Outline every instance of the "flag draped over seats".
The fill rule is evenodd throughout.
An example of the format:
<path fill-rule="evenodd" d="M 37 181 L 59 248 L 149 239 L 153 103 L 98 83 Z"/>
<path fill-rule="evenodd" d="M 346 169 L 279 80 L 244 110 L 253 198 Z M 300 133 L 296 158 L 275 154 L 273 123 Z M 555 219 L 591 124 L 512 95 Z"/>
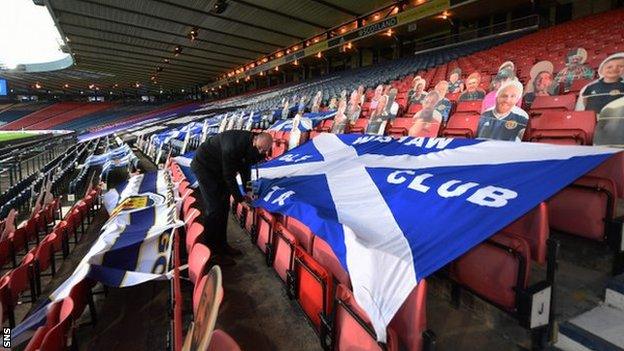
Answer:
<path fill-rule="evenodd" d="M 324 120 L 335 117 L 336 111 L 326 111 L 328 112 L 305 113 L 302 118 L 298 128 L 302 132 L 310 131 L 314 128 Z M 291 118 L 286 120 L 279 120 L 274 123 L 269 129 L 275 131 L 292 131 L 293 121 Z"/>
<path fill-rule="evenodd" d="M 307 143 L 259 167 L 258 178 L 259 196 L 254 205 L 293 217 L 303 222 L 316 234 L 328 242 L 350 276 L 355 297 L 371 318 L 378 340 L 385 341 L 387 325 L 417 283 L 509 224 L 618 151 L 613 149 L 582 146 L 563 146 L 483 140 L 405 137 L 397 140 L 384 136 L 335 135 L 323 133 Z"/>
<path fill-rule="evenodd" d="M 112 188 L 106 195 L 104 201 L 110 216 L 101 229 L 99 236 L 70 277 L 48 296 L 48 301 L 42 305 L 19 325 L 14 329 L 13 340 L 18 344 L 26 340 L 37 327 L 44 324 L 47 311 L 53 303 L 67 297 L 72 287 L 87 277 L 112 287 L 124 287 L 136 285 L 151 280 L 169 278 L 167 273 L 172 245 L 172 237 L 175 228 L 184 224 L 178 219 L 173 187 L 168 172 L 161 170 L 131 177 L 119 193 Z"/>

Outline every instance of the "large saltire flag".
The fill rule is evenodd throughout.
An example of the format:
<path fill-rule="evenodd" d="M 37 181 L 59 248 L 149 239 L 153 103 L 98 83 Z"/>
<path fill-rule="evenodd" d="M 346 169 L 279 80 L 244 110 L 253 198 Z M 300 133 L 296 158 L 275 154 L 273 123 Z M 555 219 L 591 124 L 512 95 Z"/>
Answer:
<path fill-rule="evenodd" d="M 197 178 L 195 174 L 192 170 L 190 166 L 192 160 L 195 155 L 195 151 L 191 151 L 179 156 L 173 158 L 180 167 L 184 175 L 187 180 L 191 185 L 191 187 L 196 188 L 198 187 L 198 182 Z"/>
<path fill-rule="evenodd" d="M 67 297 L 72 287 L 87 277 L 112 287 L 128 287 L 152 280 L 169 278 L 168 270 L 170 259 L 174 229 L 184 224 L 178 218 L 173 186 L 167 171 L 162 170 L 135 176 L 129 179 L 120 193 L 112 189 L 108 192 L 105 200 L 110 217 L 101 230 L 98 238 L 70 276 L 29 316 L 13 330 L 13 342 L 17 345 L 27 340 L 38 327 L 45 324 L 47 312 L 53 303 Z"/>
<path fill-rule="evenodd" d="M 385 341 L 387 325 L 418 282 L 505 227 L 576 179 L 597 166 L 619 150 L 584 146 L 564 146 L 484 140 L 404 137 L 399 139 L 383 136 L 336 135 L 324 133 L 307 143 L 279 157 L 259 166 L 258 177 L 259 196 L 254 205 L 293 217 L 305 223 L 314 233 L 328 242 L 343 266 L 349 273 L 356 299 L 369 315 L 379 341 Z"/>

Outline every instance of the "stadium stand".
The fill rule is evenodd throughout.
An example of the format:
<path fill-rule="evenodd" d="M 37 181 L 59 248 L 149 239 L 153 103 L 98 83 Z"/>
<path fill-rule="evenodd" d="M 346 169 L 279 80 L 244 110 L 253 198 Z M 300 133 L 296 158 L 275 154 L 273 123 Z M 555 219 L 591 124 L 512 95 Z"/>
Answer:
<path fill-rule="evenodd" d="M 143 222 L 145 214 L 133 215 L 134 206 L 154 206 L 170 200 L 172 225 L 158 237 L 158 255 L 171 251 L 171 258 L 160 255 L 156 266 L 169 279 L 167 320 L 170 324 L 167 349 L 178 350 L 197 340 L 207 340 L 205 350 L 240 350 L 245 339 L 218 322 L 226 319 L 221 301 L 228 292 L 222 279 L 235 279 L 213 262 L 215 254 L 205 244 L 211 232 L 201 195 L 183 169 L 190 167 L 175 156 L 190 160 L 187 152 L 195 150 L 203 140 L 224 130 L 243 129 L 268 132 L 274 140 L 268 160 L 296 158 L 295 147 L 326 133 L 336 132 L 341 112 L 328 114 L 360 87 L 353 110 L 340 134 L 368 134 L 384 114 L 377 135 L 385 140 L 403 140 L 409 137 L 478 138 L 487 98 L 459 102 L 461 93 L 447 93 L 448 106 L 435 105 L 435 113 L 447 108 L 448 116 L 434 121 L 423 101 L 411 101 L 415 79 L 420 76 L 429 92 L 457 71 L 462 82 L 476 71 L 481 77 L 479 88 L 497 95 L 505 61 L 515 64 L 513 73 L 524 87 L 531 82 L 532 66 L 543 59 L 553 62 L 553 76 L 567 69 L 566 53 L 581 46 L 587 51 L 587 65 L 596 71 L 607 56 L 622 51 L 624 36 L 616 34 L 624 30 L 624 10 L 620 9 L 537 30 L 533 27 L 423 50 L 413 55 L 351 70 L 342 70 L 315 78 L 244 92 L 206 103 L 191 101 L 145 103 L 79 102 L 35 103 L 0 106 L 0 130 L 64 129 L 79 132 L 82 142 L 73 134 L 36 138 L 10 150 L 0 149 L 0 235 L 0 268 L 7 270 L 0 279 L 2 322 L 12 327 L 33 315 L 17 311 L 46 298 L 46 278 L 58 275 L 60 265 L 85 240 L 86 232 L 101 230 L 93 225 L 96 214 L 113 217 L 126 209 L 128 221 Z M 603 300 L 592 295 L 574 308 L 574 316 L 562 306 L 583 292 L 570 288 L 569 277 L 575 275 L 573 264 L 584 268 L 581 280 L 603 269 L 603 259 L 613 261 L 607 276 L 623 273 L 621 200 L 624 196 L 624 156 L 619 153 L 536 207 L 451 262 L 416 285 L 386 327 L 386 342 L 379 342 L 373 326 L 374 318 L 356 300 L 357 284 L 328 243 L 298 219 L 246 203 L 230 201 L 233 216 L 256 248 L 267 270 L 273 270 L 290 300 L 294 300 L 318 337 L 317 346 L 325 350 L 434 350 L 440 338 L 448 343 L 449 330 L 432 330 L 432 298 L 449 303 L 455 313 L 494 313 L 479 329 L 498 328 L 498 320 L 511 316 L 515 324 L 502 332 L 518 348 L 579 350 L 577 332 L 592 340 L 599 336 L 582 334 L 571 318 L 596 306 L 585 306 L 586 300 Z M 536 96 L 530 105 L 519 103 L 527 111 L 527 123 L 518 140 L 527 143 L 542 143 L 588 147 L 593 144 L 598 114 L 593 111 L 576 111 L 580 93 L 591 80 L 584 78 L 556 85 L 550 96 Z M 78 348 L 77 323 L 88 305 L 93 323 L 97 314 L 92 291 L 98 282 L 83 276 L 64 297 L 45 307 L 45 322 L 38 325 L 25 350 L 61 350 Z M 621 277 L 609 280 L 605 303 L 624 315 L 616 294 L 622 293 Z M 152 182 L 143 182 L 148 173 L 137 174 L 136 156 L 162 167 Z M 533 300 L 549 295 L 539 314 L 547 311 L 548 319 L 535 328 Z M 575 243 L 578 252 L 562 254 L 561 244 Z M 159 195 L 140 197 L 148 186 L 157 188 Z M 113 196 L 119 196 L 113 210 L 103 207 Z M 120 170 L 124 179 L 117 185 L 113 170 Z M 592 280 L 602 293 L 603 276 Z M 260 261 L 249 261 L 244 264 L 257 270 Z M 617 349 L 623 345 L 601 344 L 604 349 Z M 390 88 L 396 90 L 395 103 L 388 97 Z M 113 245 L 142 246 L 118 240 Z M 320 104 L 310 98 L 320 92 Z M 133 139 L 133 149 L 122 143 Z M 389 102 L 383 113 L 377 108 Z"/>

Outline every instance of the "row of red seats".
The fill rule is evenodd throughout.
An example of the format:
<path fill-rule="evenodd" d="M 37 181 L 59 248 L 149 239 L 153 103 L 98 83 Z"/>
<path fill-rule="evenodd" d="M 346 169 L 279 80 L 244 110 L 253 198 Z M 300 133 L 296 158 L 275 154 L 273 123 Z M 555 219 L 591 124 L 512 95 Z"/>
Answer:
<path fill-rule="evenodd" d="M 14 310 L 23 294 L 28 291 L 31 304 L 41 292 L 41 276 L 54 276 L 56 269 L 56 253 L 61 253 L 64 260 L 69 253 L 69 243 L 77 244 L 79 238 L 78 233 L 85 234 L 84 222 L 90 223 L 94 209 L 98 204 L 100 192 L 100 188 L 96 188 L 75 204 L 64 219 L 60 221 L 50 230 L 49 226 L 53 225 L 58 211 L 58 199 L 41 212 L 37 214 L 27 221 L 26 225 L 22 226 L 8 236 L 18 247 L 22 243 L 27 250 L 29 240 L 37 238 L 37 245 L 28 251 L 19 264 L 0 278 L 0 299 L 3 309 L 2 323 L 8 319 L 11 327 L 15 326 Z M 40 221 L 41 216 L 45 218 L 50 218 L 50 221 Z M 39 235 L 45 235 L 39 243 Z M 39 227 L 29 223 L 40 223 Z M 22 242 L 17 242 L 15 238 L 21 238 Z M 74 241 L 70 241 L 73 235 Z M 44 273 L 49 270 L 48 275 Z"/>
<path fill-rule="evenodd" d="M 183 200 L 181 210 L 181 215 L 185 223 L 184 230 L 186 235 L 185 242 L 188 255 L 188 273 L 189 279 L 193 285 L 192 305 L 193 315 L 197 318 L 198 309 L 203 290 L 208 286 L 220 291 L 210 304 L 212 311 L 202 318 L 216 319 L 216 312 L 221 301 L 223 293 L 220 283 L 220 271 L 217 266 L 207 272 L 211 253 L 210 249 L 202 243 L 205 239 L 204 228 L 200 221 L 200 211 L 196 208 L 197 202 L 194 192 L 179 166 L 174 162 L 170 162 L 169 168 L 171 172 L 173 181 L 179 183 L 179 192 Z M 238 344 L 225 332 L 221 330 L 213 330 L 207 351 L 240 351 Z M 177 340 L 175 349 L 178 350 L 182 347 L 181 343 Z M 178 288 L 176 291 L 179 297 L 181 292 Z M 181 324 L 175 327 L 181 331 Z M 214 320 L 209 322 L 214 326 Z M 183 299 L 176 299 L 176 303 Z M 178 313 L 181 315 L 181 309 Z"/>
<path fill-rule="evenodd" d="M 343 268 L 327 242 L 315 235 L 302 223 L 291 217 L 276 215 L 261 209 L 254 209 L 245 203 L 240 203 L 235 206 L 236 217 L 255 243 L 265 255 L 267 265 L 272 267 L 286 285 L 289 296 L 297 300 L 318 334 L 323 347 L 339 350 L 348 349 L 385 350 L 422 350 L 424 345 L 431 345 L 435 343 L 435 335 L 426 328 L 426 281 L 422 280 L 412 292 L 389 326 L 387 343 L 383 346 L 377 343 L 369 318 L 354 299 L 348 274 Z"/>

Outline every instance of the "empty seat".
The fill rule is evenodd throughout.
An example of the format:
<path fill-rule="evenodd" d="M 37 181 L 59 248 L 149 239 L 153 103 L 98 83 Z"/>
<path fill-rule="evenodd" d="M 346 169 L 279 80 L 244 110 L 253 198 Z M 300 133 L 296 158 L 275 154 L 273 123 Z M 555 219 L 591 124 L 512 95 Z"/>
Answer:
<path fill-rule="evenodd" d="M 207 351 L 240 351 L 240 347 L 233 338 L 222 330 L 217 329 L 213 331 Z"/>
<path fill-rule="evenodd" d="M 531 114 L 540 114 L 548 110 L 573 111 L 576 104 L 576 96 L 573 94 L 567 94 L 569 95 L 546 96 L 536 96 L 531 106 L 530 110 Z"/>
<path fill-rule="evenodd" d="M 260 208 L 256 211 L 257 215 L 256 220 L 257 226 L 255 242 L 258 247 L 266 254 L 270 250 L 273 232 L 277 219 L 277 217 L 267 211 Z"/>
<path fill-rule="evenodd" d="M 457 113 L 469 113 L 480 114 L 481 112 L 482 104 L 482 100 L 475 100 L 471 101 L 462 101 L 458 102 L 456 110 Z"/>
<path fill-rule="evenodd" d="M 545 110 L 541 115 L 531 118 L 529 122 L 529 131 L 528 135 L 529 141 L 544 142 L 558 144 L 566 144 L 591 145 L 596 122 L 596 116 L 594 111 L 567 111 Z"/>
<path fill-rule="evenodd" d="M 287 272 L 292 269 L 292 265 L 294 257 L 295 247 L 297 245 L 297 241 L 294 235 L 286 228 L 278 223 L 277 228 L 274 232 L 273 255 L 273 260 L 272 265 L 276 272 L 283 282 L 286 282 L 287 278 Z"/>
<path fill-rule="evenodd" d="M 193 222 L 188 228 L 186 235 L 186 248 L 189 253 L 196 243 L 203 241 L 204 236 L 204 229 L 203 225 L 197 222 Z"/>
<path fill-rule="evenodd" d="M 189 277 L 192 283 L 195 284 L 199 281 L 204 274 L 209 260 L 211 255 L 210 249 L 206 246 L 200 243 L 196 243 L 192 248 L 189 255 L 188 259 L 189 269 Z"/>
<path fill-rule="evenodd" d="M 519 291 L 527 288 L 530 269 L 530 249 L 528 243 L 522 238 L 512 234 L 501 233 L 493 236 L 481 244 L 476 246 L 456 260 L 451 264 L 450 275 L 452 279 L 499 307 L 509 312 L 515 312 L 517 308 L 518 297 Z"/>
<path fill-rule="evenodd" d="M 357 133 L 362 134 L 366 131 L 368 124 L 369 120 L 366 118 L 360 118 L 358 119 L 357 119 L 354 125 L 349 128 L 349 133 Z"/>
<path fill-rule="evenodd" d="M 450 118 L 446 127 L 442 130 L 441 135 L 445 137 L 464 138 L 472 138 L 476 137 L 479 123 L 480 115 L 473 113 L 454 113 Z"/>
<path fill-rule="evenodd" d="M 344 268 L 328 243 L 320 237 L 316 236 L 313 242 L 312 256 L 316 261 L 327 269 L 338 281 L 340 283 L 350 287 L 350 278 L 348 272 Z"/>
<path fill-rule="evenodd" d="M 336 307 L 333 322 L 333 333 L 334 333 L 332 349 L 337 351 L 348 350 L 387 350 L 385 351 L 399 350 L 398 338 L 394 330 L 390 326 L 387 330 L 387 339 L 385 345 L 381 345 L 377 342 L 375 334 L 369 318 L 365 311 L 358 305 L 352 293 L 347 286 L 341 284 L 337 286 L 336 297 Z"/>
<path fill-rule="evenodd" d="M 415 114 L 421 110 L 422 110 L 422 104 L 415 103 L 411 103 L 413 104 L 410 104 L 407 111 L 404 116 L 404 118 L 412 118 Z"/>
<path fill-rule="evenodd" d="M 397 335 L 401 349 L 410 351 L 429 350 L 433 349 L 432 345 L 435 343 L 435 336 L 432 331 L 427 329 L 426 308 L 427 282 L 423 278 L 408 296 L 391 321 L 389 325 L 389 329 L 394 330 Z"/>
<path fill-rule="evenodd" d="M 387 135 L 395 137 L 400 137 L 408 135 L 409 130 L 414 123 L 413 118 L 397 118 L 392 121 L 390 128 L 387 131 Z"/>

